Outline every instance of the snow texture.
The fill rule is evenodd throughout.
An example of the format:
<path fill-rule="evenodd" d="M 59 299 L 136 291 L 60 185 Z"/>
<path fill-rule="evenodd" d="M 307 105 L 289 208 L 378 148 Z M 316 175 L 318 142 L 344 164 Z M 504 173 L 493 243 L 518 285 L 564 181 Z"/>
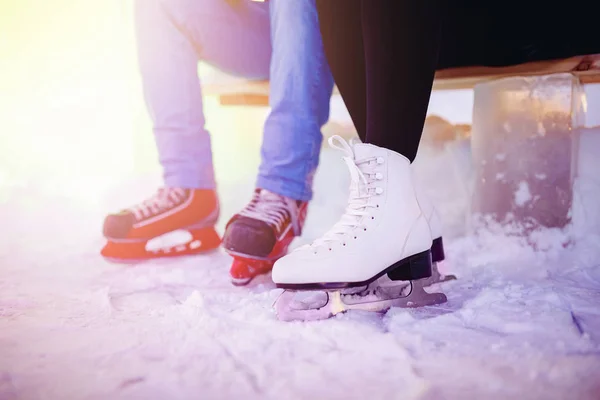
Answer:
<path fill-rule="evenodd" d="M 353 312 L 320 323 L 279 323 L 271 307 L 280 292 L 267 277 L 247 288 L 234 288 L 227 279 L 230 258 L 220 250 L 207 255 L 129 265 L 112 265 L 97 255 L 102 242 L 99 232 L 103 208 L 94 209 L 65 195 L 50 194 L 33 186 L 4 188 L 7 199 L 0 208 L 3 225 L 0 258 L 0 399 L 66 399 L 317 398 L 494 399 L 591 399 L 598 398 L 600 362 L 600 262 L 600 236 L 591 234 L 570 242 L 570 231 L 549 230 L 536 232 L 528 241 L 519 236 L 517 227 L 488 226 L 472 235 L 447 239 L 448 258 L 442 270 L 458 274 L 459 280 L 440 285 L 450 300 L 446 304 L 414 310 L 392 309 L 384 315 Z M 304 242 L 321 234 L 343 209 L 347 180 L 342 162 L 334 152 L 326 149 L 316 182 L 317 193 L 311 207 Z M 222 198 L 241 200 L 228 203 L 222 215 L 228 216 L 243 204 L 251 192 L 251 180 L 221 187 Z M 155 188 L 153 180 L 138 180 L 124 184 L 132 199 Z"/>
<path fill-rule="evenodd" d="M 515 204 L 519 207 L 523 207 L 527 202 L 531 201 L 532 197 L 529 187 L 526 181 L 520 181 L 517 189 L 515 192 Z"/>

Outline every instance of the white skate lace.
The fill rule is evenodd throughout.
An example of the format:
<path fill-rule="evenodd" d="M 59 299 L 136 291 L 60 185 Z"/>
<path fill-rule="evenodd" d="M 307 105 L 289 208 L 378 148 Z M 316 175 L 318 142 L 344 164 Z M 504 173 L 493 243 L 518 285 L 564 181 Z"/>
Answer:
<path fill-rule="evenodd" d="M 289 216 L 295 235 L 300 235 L 300 228 L 298 218 L 298 209 L 296 201 L 263 189 L 259 191 L 258 196 L 255 197 L 252 202 L 241 211 L 239 215 L 263 221 L 272 226 L 276 227 L 277 231 L 280 231 L 288 216 Z"/>
<path fill-rule="evenodd" d="M 377 157 L 372 157 L 361 160 L 354 160 L 353 144 L 352 140 L 349 145 L 344 139 L 336 135 L 328 139 L 330 147 L 340 150 L 346 155 L 343 158 L 349 170 L 351 178 L 351 182 L 349 198 L 347 208 L 339 221 L 328 231 L 320 238 L 312 242 L 309 246 L 316 251 L 321 247 L 325 246 L 330 247 L 333 242 L 340 242 L 345 243 L 352 231 L 358 228 L 363 217 L 369 215 L 368 208 L 375 208 L 378 206 L 369 200 L 377 193 L 377 188 L 372 185 L 378 175 L 372 171 L 372 163 L 377 162 Z"/>
<path fill-rule="evenodd" d="M 155 195 L 134 206 L 129 209 L 138 221 L 158 214 L 179 204 L 186 198 L 186 190 L 181 188 L 160 188 Z"/>

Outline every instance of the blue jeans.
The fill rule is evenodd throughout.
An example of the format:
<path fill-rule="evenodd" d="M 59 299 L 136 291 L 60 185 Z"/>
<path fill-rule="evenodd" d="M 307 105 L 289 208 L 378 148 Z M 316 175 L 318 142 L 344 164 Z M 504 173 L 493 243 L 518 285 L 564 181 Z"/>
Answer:
<path fill-rule="evenodd" d="M 230 1 L 222 0 L 137 0 L 135 9 L 138 56 L 146 104 L 152 120 L 154 133 L 166 186 L 190 188 L 215 188 L 210 136 L 205 127 L 201 86 L 197 72 L 198 61 L 204 61 L 230 74 L 251 79 L 271 79 L 270 103 L 271 112 L 265 124 L 257 186 L 294 199 L 309 200 L 312 195 L 312 179 L 317 166 L 322 138 L 320 129 L 328 120 L 333 81 L 322 47 L 315 0 L 272 0 L 266 3 L 259 3 L 246 0 Z"/>

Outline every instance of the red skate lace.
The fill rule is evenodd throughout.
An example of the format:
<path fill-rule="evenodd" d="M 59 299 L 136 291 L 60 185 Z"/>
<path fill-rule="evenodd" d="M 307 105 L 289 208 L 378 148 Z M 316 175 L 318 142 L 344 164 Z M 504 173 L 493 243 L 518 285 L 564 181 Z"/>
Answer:
<path fill-rule="evenodd" d="M 144 201 L 130 208 L 130 210 L 138 221 L 158 214 L 164 211 L 172 208 L 180 204 L 184 200 L 186 199 L 186 189 L 178 188 L 160 188 L 155 195 Z"/>
<path fill-rule="evenodd" d="M 300 228 L 298 218 L 298 209 L 296 201 L 263 189 L 256 193 L 253 199 L 240 213 L 240 215 L 262 221 L 276 228 L 279 233 L 289 216 L 295 235 L 300 235 Z"/>

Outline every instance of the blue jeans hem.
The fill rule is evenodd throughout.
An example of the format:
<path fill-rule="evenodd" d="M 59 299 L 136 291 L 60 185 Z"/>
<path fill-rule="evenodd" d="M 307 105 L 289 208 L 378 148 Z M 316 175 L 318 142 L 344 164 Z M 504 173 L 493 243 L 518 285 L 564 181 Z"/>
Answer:
<path fill-rule="evenodd" d="M 268 190 L 272 192 L 295 200 L 304 201 L 310 201 L 313 195 L 312 190 L 306 188 L 306 185 L 291 181 L 284 180 L 280 178 L 274 178 L 262 176 L 259 176 L 255 185 L 259 188 Z"/>

